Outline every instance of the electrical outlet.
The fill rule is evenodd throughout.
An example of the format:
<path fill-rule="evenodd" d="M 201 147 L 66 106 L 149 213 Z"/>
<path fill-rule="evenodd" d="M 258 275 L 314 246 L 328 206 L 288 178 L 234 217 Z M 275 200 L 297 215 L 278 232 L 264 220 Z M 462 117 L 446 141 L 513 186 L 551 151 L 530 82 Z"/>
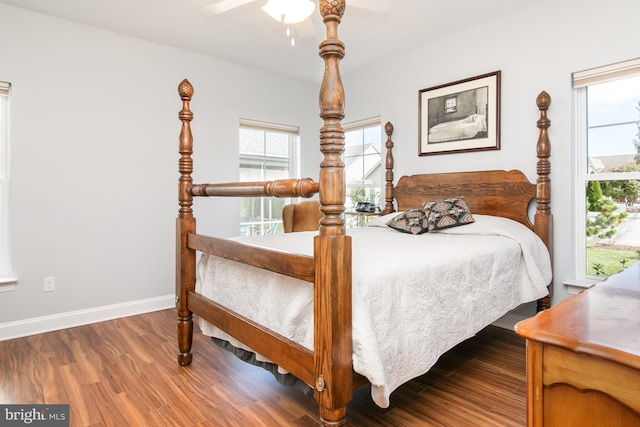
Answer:
<path fill-rule="evenodd" d="M 44 291 L 47 292 L 55 291 L 55 277 L 48 277 L 44 278 Z"/>

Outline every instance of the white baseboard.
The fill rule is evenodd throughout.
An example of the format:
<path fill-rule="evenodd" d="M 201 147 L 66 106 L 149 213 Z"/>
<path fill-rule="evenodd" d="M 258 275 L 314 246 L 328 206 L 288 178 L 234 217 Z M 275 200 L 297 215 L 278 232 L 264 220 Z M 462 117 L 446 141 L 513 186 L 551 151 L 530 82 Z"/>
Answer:
<path fill-rule="evenodd" d="M 12 339 L 89 324 L 145 313 L 167 309 L 175 307 L 175 296 L 172 294 L 164 296 L 105 306 L 28 319 L 0 324 L 0 341 Z M 493 325 L 513 331 L 516 323 L 527 317 L 510 312 L 494 322 Z"/>
<path fill-rule="evenodd" d="M 167 309 L 175 307 L 175 296 L 173 294 L 164 296 L 93 308 L 28 319 L 0 324 L 0 341 L 23 337 L 37 334 L 115 319 L 145 313 Z"/>

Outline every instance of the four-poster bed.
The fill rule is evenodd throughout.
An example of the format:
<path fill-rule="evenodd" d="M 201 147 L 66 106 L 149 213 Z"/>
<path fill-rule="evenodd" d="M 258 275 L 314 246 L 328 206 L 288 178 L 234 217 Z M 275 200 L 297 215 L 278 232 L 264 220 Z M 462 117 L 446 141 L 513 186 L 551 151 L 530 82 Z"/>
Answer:
<path fill-rule="evenodd" d="M 455 252 L 460 251 L 460 243 L 448 243 L 453 239 L 489 238 L 498 245 L 505 244 L 507 252 L 494 256 L 486 282 L 506 289 L 495 295 L 492 288 L 475 295 L 477 283 L 472 283 L 463 295 L 473 295 L 460 305 L 474 321 L 465 331 L 447 331 L 453 340 L 430 355 L 422 368 L 425 372 L 440 354 L 521 303 L 538 299 L 539 310 L 549 307 L 550 265 L 548 261 L 551 229 L 549 140 L 547 136 L 549 97 L 544 91 L 537 99 L 540 116 L 537 124 L 540 131 L 537 147 L 537 184 L 530 183 L 521 171 L 485 171 L 404 176 L 394 186 L 391 123 L 385 126 L 387 141 L 384 217 L 367 230 L 347 230 L 344 223 L 345 177 L 341 156 L 344 150 L 344 133 L 341 124 L 344 113 L 344 93 L 337 65 L 344 54 L 344 46 L 338 38 L 337 30 L 344 10 L 344 0 L 320 0 L 320 8 L 327 30 L 325 39 L 320 45 L 320 56 L 324 59 L 325 71 L 320 91 L 320 117 L 325 121 L 320 131 L 320 149 L 323 155 L 318 182 L 308 179 L 245 183 L 193 184 L 193 138 L 190 126 L 193 115 L 190 109 L 193 87 L 185 79 L 178 88 L 184 106 L 179 114 L 182 125 L 179 142 L 179 215 L 177 221 L 177 290 L 179 365 L 190 365 L 194 314 L 203 320 L 204 329 L 211 325 L 211 334 L 244 346 L 313 388 L 323 424 L 327 426 L 343 425 L 346 421 L 346 406 L 356 388 L 371 381 L 383 406 L 390 392 L 414 373 L 387 371 L 387 365 L 404 364 L 403 351 L 432 352 L 426 342 L 414 350 L 406 341 L 393 345 L 394 339 L 385 338 L 379 353 L 369 351 L 379 337 L 377 324 L 389 322 L 365 316 L 361 311 L 375 311 L 373 291 L 386 292 L 380 285 L 363 278 L 362 265 L 368 260 L 379 267 L 379 276 L 393 270 L 391 264 L 384 264 L 384 256 L 397 257 L 393 265 L 400 264 L 406 256 L 362 254 L 374 242 L 397 240 L 402 247 L 410 238 L 416 243 L 427 236 Z M 322 215 L 319 231 L 295 233 L 264 239 L 221 239 L 197 234 L 192 205 L 194 197 L 233 196 L 309 197 L 319 192 Z M 224 275 L 221 281 L 225 286 L 209 284 L 209 275 L 215 280 L 221 270 L 245 279 L 259 270 L 287 282 L 285 294 L 294 288 L 301 289 L 308 299 L 296 305 L 288 300 L 270 301 L 269 307 L 297 310 L 293 316 L 301 325 L 285 326 L 286 332 L 256 320 L 260 315 L 232 308 L 238 294 L 249 295 L 249 302 L 240 303 L 255 308 L 262 291 L 238 291 Z M 462 196 L 475 219 L 475 224 L 430 231 L 420 236 L 396 232 L 385 225 L 388 220 L 401 212 L 424 209 L 425 202 L 445 199 Z M 496 228 L 510 228 L 530 234 L 524 244 L 500 233 Z M 440 305 L 449 308 L 458 301 L 450 297 L 445 301 L 430 302 L 425 318 Z M 420 286 L 411 288 L 393 287 L 396 296 L 422 294 Z M 364 364 L 379 366 L 383 380 L 379 383 L 368 369 L 355 369 Z M 471 277 L 476 271 L 462 266 L 443 270 L 448 277 L 458 270 Z M 472 265 L 487 245 L 480 243 L 481 250 L 466 252 Z M 528 207 L 533 198 L 537 201 L 534 223 L 529 220 Z M 222 287 L 232 294 L 228 300 L 213 298 Z M 359 237 L 362 232 L 377 233 L 374 241 Z M 466 236 L 465 230 L 474 230 L 482 236 Z M 381 359 L 375 363 L 361 362 L 368 357 Z M 464 320 L 445 320 L 446 324 L 457 325 Z M 436 267 L 421 267 L 418 276 Z M 532 282 L 520 288 L 520 277 Z M 374 326 L 361 327 L 361 317 Z M 251 280 L 240 280 L 242 286 L 252 285 Z M 196 265 L 197 252 L 203 253 L 201 261 Z M 456 266 L 458 261 L 447 259 L 448 264 Z M 407 331 L 405 336 L 417 336 L 414 331 Z M 383 281 L 387 285 L 393 276 L 385 277 Z M 402 312 L 397 317 L 411 317 Z"/>

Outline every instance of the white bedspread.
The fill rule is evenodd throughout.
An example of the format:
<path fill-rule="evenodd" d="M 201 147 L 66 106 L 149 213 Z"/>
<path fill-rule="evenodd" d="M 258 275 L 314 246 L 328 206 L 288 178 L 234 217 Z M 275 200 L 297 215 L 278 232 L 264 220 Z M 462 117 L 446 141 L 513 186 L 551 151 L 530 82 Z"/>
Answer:
<path fill-rule="evenodd" d="M 372 385 L 371 392 L 373 400 L 381 407 L 388 407 L 390 394 L 401 384 L 428 371 L 443 353 L 476 333 L 522 303 L 533 301 L 546 295 L 551 273 L 549 254 L 541 240 L 523 225 L 508 219 L 474 214 L 475 223 L 420 235 L 405 234 L 384 226 L 384 218 L 376 220 L 370 227 L 347 230 L 353 241 L 353 369 L 368 378 Z M 198 290 L 204 295 L 260 323 L 308 348 L 313 350 L 313 293 L 311 284 L 204 254 L 199 264 Z M 313 251 L 312 237 L 318 232 L 302 232 L 270 236 L 238 238 L 243 242 L 311 255 Z M 251 350 L 211 325 L 201 320 L 202 333 L 231 341 L 234 345 Z"/>

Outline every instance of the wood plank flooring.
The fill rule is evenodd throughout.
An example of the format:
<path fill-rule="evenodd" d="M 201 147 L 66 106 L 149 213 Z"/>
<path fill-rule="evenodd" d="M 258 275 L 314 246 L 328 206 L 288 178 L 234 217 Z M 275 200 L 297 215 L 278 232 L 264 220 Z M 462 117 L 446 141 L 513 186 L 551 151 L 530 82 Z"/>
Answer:
<path fill-rule="evenodd" d="M 22 338 L 0 342 L 0 404 L 70 404 L 70 425 L 75 427 L 94 426 L 181 426 L 217 427 L 222 426 L 317 426 L 317 405 L 313 399 L 292 388 L 281 385 L 266 371 L 243 363 L 231 354 L 218 348 L 199 332 L 194 335 L 194 356 L 192 366 L 183 368 L 176 363 L 176 310 L 161 311 Z M 525 344 L 514 332 L 489 326 L 475 337 L 461 344 L 443 356 L 430 372 L 405 384 L 391 395 L 391 407 L 383 410 L 371 402 L 368 386 L 358 390 L 348 408 L 348 424 L 352 426 L 385 427 L 413 426 L 486 427 L 524 426 L 526 422 L 525 405 Z"/>

